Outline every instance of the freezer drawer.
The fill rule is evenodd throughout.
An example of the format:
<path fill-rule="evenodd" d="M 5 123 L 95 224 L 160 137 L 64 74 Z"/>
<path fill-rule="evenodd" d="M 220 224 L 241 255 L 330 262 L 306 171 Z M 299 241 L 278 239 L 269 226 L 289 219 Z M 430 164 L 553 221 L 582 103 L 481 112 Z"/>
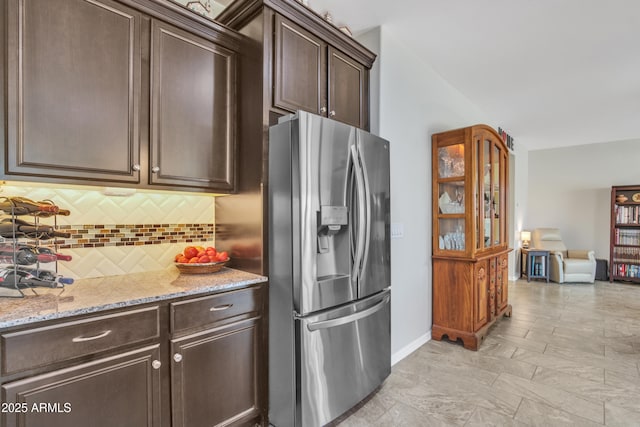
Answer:
<path fill-rule="evenodd" d="M 390 289 L 366 299 L 314 316 L 296 319 L 296 330 L 299 346 L 296 350 L 297 362 L 300 372 L 298 388 L 300 394 L 296 425 L 303 426 L 317 426 L 326 424 L 351 408 L 377 388 L 390 373 Z"/>

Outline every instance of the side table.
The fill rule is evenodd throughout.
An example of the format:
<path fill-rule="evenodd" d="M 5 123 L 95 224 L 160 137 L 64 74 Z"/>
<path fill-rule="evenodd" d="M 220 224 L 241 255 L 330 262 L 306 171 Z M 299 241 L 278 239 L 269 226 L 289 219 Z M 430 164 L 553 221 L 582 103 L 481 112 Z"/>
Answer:
<path fill-rule="evenodd" d="M 547 284 L 549 281 L 549 264 L 550 252 L 547 250 L 531 248 L 521 248 L 521 277 L 527 277 L 528 283 L 532 279 L 546 279 Z"/>

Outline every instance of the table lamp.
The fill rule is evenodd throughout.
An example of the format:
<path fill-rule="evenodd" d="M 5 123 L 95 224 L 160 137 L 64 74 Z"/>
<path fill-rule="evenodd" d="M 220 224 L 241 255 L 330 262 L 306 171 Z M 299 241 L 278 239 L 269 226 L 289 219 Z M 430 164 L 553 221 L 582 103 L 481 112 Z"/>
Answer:
<path fill-rule="evenodd" d="M 529 247 L 529 243 L 531 239 L 531 232 L 529 231 L 521 231 L 520 236 L 522 243 L 522 248 L 528 249 Z"/>

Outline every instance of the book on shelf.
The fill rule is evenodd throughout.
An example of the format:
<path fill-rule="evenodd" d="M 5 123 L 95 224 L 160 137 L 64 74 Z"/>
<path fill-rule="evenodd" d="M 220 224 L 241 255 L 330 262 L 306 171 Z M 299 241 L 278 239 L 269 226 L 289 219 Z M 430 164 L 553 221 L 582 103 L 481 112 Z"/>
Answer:
<path fill-rule="evenodd" d="M 616 205 L 614 209 L 615 209 L 615 216 L 617 224 L 640 224 L 640 206 L 635 205 L 633 206 L 624 206 Z"/>
<path fill-rule="evenodd" d="M 632 278 L 636 278 L 640 277 L 640 265 L 634 264 L 627 264 L 622 263 L 618 264 L 615 264 L 615 270 L 617 274 L 615 274 L 619 277 Z"/>
<path fill-rule="evenodd" d="M 640 246 L 640 229 L 620 229 L 616 228 L 614 234 L 614 244 L 619 245 L 633 245 Z"/>
<path fill-rule="evenodd" d="M 640 263 L 640 247 L 621 247 L 617 246 L 613 248 L 613 262 L 633 262 Z"/>

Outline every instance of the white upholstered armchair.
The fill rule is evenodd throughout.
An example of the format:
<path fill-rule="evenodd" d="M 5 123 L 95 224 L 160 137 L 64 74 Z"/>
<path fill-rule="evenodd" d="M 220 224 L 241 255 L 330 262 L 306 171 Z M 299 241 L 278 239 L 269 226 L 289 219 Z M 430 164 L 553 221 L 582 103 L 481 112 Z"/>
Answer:
<path fill-rule="evenodd" d="M 596 265 L 596 261 L 594 251 L 590 250 L 568 250 L 562 240 L 559 229 L 555 228 L 537 228 L 532 233 L 532 247 L 536 249 L 542 249 L 550 251 L 549 269 L 550 279 L 558 283 L 573 282 L 586 282 L 593 283 L 595 279 Z"/>

